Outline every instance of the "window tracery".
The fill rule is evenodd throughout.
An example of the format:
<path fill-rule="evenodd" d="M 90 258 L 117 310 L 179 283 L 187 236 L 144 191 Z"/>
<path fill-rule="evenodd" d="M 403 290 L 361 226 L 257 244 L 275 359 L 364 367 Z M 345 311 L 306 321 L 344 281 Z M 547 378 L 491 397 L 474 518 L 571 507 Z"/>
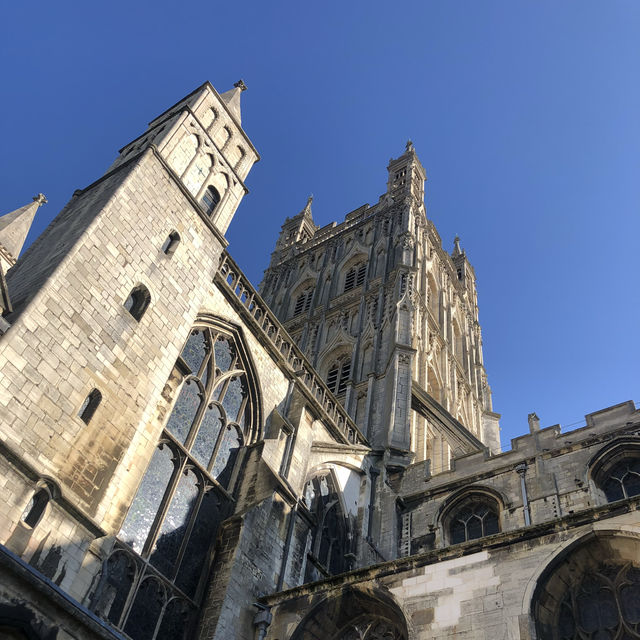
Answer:
<path fill-rule="evenodd" d="M 640 495 L 640 457 L 625 457 L 617 462 L 604 473 L 600 481 L 602 489 L 609 503 L 618 500 L 638 495 Z"/>
<path fill-rule="evenodd" d="M 256 414 L 252 402 L 247 369 L 233 335 L 213 327 L 197 327 L 191 333 L 176 364 L 184 380 L 159 442 L 121 528 L 115 550 L 106 562 L 92 606 L 96 612 L 135 640 L 170 640 L 183 638 L 195 616 L 202 593 L 202 581 L 209 567 L 210 550 L 220 523 L 231 511 L 231 491 L 234 470 L 240 449 L 251 437 Z"/>
<path fill-rule="evenodd" d="M 639 546 L 637 540 L 620 536 L 605 535 L 592 537 L 562 557 L 552 568 L 543 574 L 532 601 L 532 613 L 536 623 L 537 637 L 543 640 L 627 640 L 640 639 L 640 567 L 638 561 Z"/>
<path fill-rule="evenodd" d="M 335 483 L 330 472 L 317 476 L 308 481 L 304 493 L 304 502 L 315 519 L 315 524 L 312 530 L 306 570 L 305 581 L 312 581 L 330 575 L 334 575 L 349 570 L 349 564 L 347 556 L 349 549 L 347 524 Z"/>
<path fill-rule="evenodd" d="M 357 622 L 350 625 L 348 629 L 340 632 L 335 638 L 335 640 L 404 640 L 405 635 L 400 626 L 388 620 L 371 616 L 367 616 L 366 620 Z"/>
<path fill-rule="evenodd" d="M 456 544 L 498 533 L 500 530 L 499 509 L 495 500 L 484 494 L 474 493 L 459 501 L 454 504 L 445 518 L 445 528 L 450 544 Z"/>

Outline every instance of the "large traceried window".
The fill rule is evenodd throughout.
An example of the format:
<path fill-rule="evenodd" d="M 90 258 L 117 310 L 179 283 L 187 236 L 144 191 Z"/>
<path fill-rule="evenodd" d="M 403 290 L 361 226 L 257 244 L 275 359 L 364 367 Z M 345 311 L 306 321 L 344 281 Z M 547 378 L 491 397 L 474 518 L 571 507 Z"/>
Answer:
<path fill-rule="evenodd" d="M 98 613 L 134 640 L 173 640 L 187 637 L 202 597 L 203 585 L 211 560 L 211 551 L 220 522 L 231 513 L 234 472 L 241 448 L 254 437 L 258 422 L 256 396 L 240 345 L 231 332 L 213 327 L 197 327 L 191 333 L 174 369 L 181 382 L 179 391 L 157 447 L 122 526 L 114 551 L 107 561 L 92 606 Z"/>
<path fill-rule="evenodd" d="M 532 614 L 536 623 L 537 637 L 541 640 L 618 640 L 640 640 L 640 545 L 637 539 L 609 533 L 585 535 L 585 542 L 574 546 L 569 552 L 563 552 L 555 563 L 542 574 L 532 600 Z"/>
<path fill-rule="evenodd" d="M 307 562 L 305 576 L 305 582 L 317 580 L 330 575 L 334 575 L 349 570 L 350 566 L 348 555 L 350 550 L 347 523 L 340 501 L 339 495 L 331 472 L 326 472 L 308 481 L 305 489 L 304 500 L 305 504 L 316 520 L 311 533 L 311 541 L 307 557 Z"/>

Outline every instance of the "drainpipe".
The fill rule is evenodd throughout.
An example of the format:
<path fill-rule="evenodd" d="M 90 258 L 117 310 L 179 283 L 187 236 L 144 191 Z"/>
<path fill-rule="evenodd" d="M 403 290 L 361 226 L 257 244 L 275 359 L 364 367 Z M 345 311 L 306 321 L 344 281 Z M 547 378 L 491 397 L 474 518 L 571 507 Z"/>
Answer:
<path fill-rule="evenodd" d="M 253 622 L 254 627 L 256 627 L 258 631 L 257 640 L 263 640 L 266 636 L 268 628 L 272 620 L 272 615 L 269 607 L 255 602 L 254 605 L 258 610 L 254 617 Z"/>
<path fill-rule="evenodd" d="M 527 466 L 524 462 L 519 464 L 515 467 L 515 471 L 517 472 L 520 477 L 521 483 L 521 490 L 523 502 L 523 506 L 525 522 L 525 526 L 529 526 L 531 523 L 530 511 L 525 480 Z"/>

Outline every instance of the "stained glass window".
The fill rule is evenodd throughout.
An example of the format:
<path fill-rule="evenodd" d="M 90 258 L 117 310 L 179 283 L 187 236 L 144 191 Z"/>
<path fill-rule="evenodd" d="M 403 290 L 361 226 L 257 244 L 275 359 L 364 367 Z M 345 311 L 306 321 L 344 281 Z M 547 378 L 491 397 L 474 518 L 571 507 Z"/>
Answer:
<path fill-rule="evenodd" d="M 252 433 L 255 410 L 251 404 L 248 374 L 236 340 L 231 333 L 208 327 L 197 327 L 190 333 L 173 374 L 183 376 L 158 447 L 151 460 L 122 526 L 114 553 L 107 561 L 93 607 L 96 612 L 135 640 L 178 640 L 189 636 L 190 626 L 197 616 L 198 604 L 202 596 L 202 578 L 210 566 L 212 548 L 219 525 L 231 512 L 230 489 L 239 452 Z"/>
<path fill-rule="evenodd" d="M 564 594 L 555 601 L 555 612 L 551 610 L 551 624 L 539 622 L 538 637 L 544 640 L 579 640 L 584 638 L 603 639 L 621 638 L 625 640 L 640 639 L 640 569 L 629 564 L 617 565 L 604 564 L 579 574 L 569 583 L 564 582 Z"/>

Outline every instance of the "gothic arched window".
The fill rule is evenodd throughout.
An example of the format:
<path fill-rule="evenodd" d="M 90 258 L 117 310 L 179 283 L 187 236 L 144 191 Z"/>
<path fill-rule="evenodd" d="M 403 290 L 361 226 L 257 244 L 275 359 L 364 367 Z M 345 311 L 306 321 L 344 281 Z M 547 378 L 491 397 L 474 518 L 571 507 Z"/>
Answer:
<path fill-rule="evenodd" d="M 640 546 L 636 539 L 609 535 L 595 536 L 562 557 L 551 569 L 543 573 L 532 599 L 532 612 L 536 625 L 537 637 L 541 640 L 623 639 L 627 640 L 640 639 Z"/>
<path fill-rule="evenodd" d="M 601 473 L 600 482 L 600 486 L 609 502 L 640 495 L 640 457 L 625 457 L 618 461 L 607 470 Z"/>
<path fill-rule="evenodd" d="M 122 526 L 114 552 L 107 561 L 93 603 L 94 610 L 134 640 L 175 640 L 184 638 L 196 614 L 202 594 L 203 581 L 210 565 L 210 551 L 220 524 L 231 512 L 230 492 L 233 488 L 235 467 L 242 447 L 254 438 L 258 421 L 256 391 L 251 381 L 245 352 L 231 331 L 214 327 L 197 327 L 192 331 L 176 364 L 170 381 L 181 380 L 176 401 L 165 425 L 162 435 Z"/>
<path fill-rule="evenodd" d="M 499 506 L 495 499 L 484 493 L 471 493 L 458 500 L 448 509 L 443 521 L 446 537 L 450 544 L 456 544 L 498 533 L 500 529 Z"/>
<path fill-rule="evenodd" d="M 315 521 L 312 531 L 305 575 L 305 582 L 313 581 L 329 575 L 335 575 L 349 570 L 350 566 L 348 555 L 349 551 L 347 524 L 338 493 L 331 473 L 327 472 L 308 481 L 305 488 L 304 501 L 307 507 L 314 517 Z"/>
<path fill-rule="evenodd" d="M 202 197 L 202 204 L 207 215 L 211 216 L 220 202 L 221 198 L 220 194 L 215 187 L 209 186 L 206 190 Z"/>
<path fill-rule="evenodd" d="M 360 286 L 364 283 L 366 272 L 366 262 L 361 262 L 350 267 L 345 276 L 344 291 L 345 292 Z"/>
<path fill-rule="evenodd" d="M 343 356 L 341 359 L 335 361 L 329 366 L 326 383 L 330 391 L 335 394 L 338 395 L 344 392 L 350 377 L 351 371 L 351 354 Z"/>
<path fill-rule="evenodd" d="M 293 315 L 295 316 L 301 313 L 308 311 L 311 305 L 312 300 L 314 291 L 314 287 L 307 287 L 296 297 L 294 305 Z"/>
<path fill-rule="evenodd" d="M 632 497 L 640 494 L 640 439 L 626 437 L 614 441 L 597 453 L 590 463 L 591 470 L 590 474 L 596 486 L 603 492 L 607 502 L 611 502 Z"/>

